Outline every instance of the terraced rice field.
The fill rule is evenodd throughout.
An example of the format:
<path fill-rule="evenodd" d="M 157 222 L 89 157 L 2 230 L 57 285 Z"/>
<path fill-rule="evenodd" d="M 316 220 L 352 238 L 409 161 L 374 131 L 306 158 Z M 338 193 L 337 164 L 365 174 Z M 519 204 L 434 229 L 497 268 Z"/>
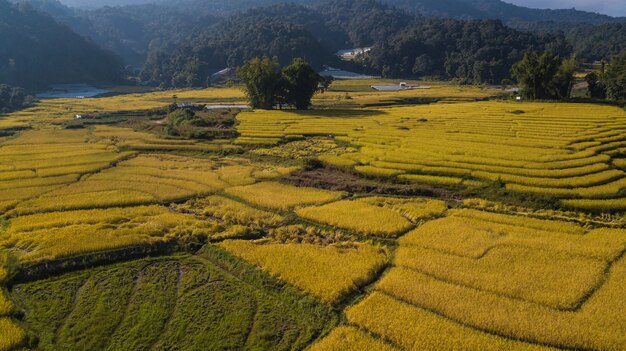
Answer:
<path fill-rule="evenodd" d="M 368 82 L 337 82 L 336 90 L 316 97 L 314 111 L 249 111 L 238 114 L 238 139 L 204 141 L 159 135 L 157 121 L 148 120 L 155 129 L 138 127 L 133 123 L 97 123 L 66 129 L 76 113 L 132 111 L 165 107 L 176 93 L 179 100 L 208 103 L 242 102 L 243 94 L 236 88 L 159 92 L 92 99 L 64 99 L 45 101 L 30 109 L 0 117 L 0 351 L 51 350 L 383 350 L 626 350 L 626 175 L 626 112 L 615 107 L 583 104 L 472 102 L 497 93 L 496 89 L 435 84 L 431 90 L 379 94 L 367 89 Z M 416 98 L 438 98 L 446 102 L 426 105 L 383 107 Z M 520 204 L 505 197 L 519 194 L 529 201 Z"/>
<path fill-rule="evenodd" d="M 330 136 L 339 141 L 358 146 L 358 151 L 337 155 L 322 155 L 319 159 L 333 166 L 353 168 L 357 172 L 373 177 L 396 178 L 402 181 L 457 187 L 470 187 L 492 182 L 501 182 L 508 190 L 558 198 L 566 208 L 600 211 L 622 210 L 626 208 L 623 191 L 626 187 L 626 177 L 619 165 L 623 163 L 622 155 L 626 149 L 626 112 L 618 108 L 597 105 L 569 104 L 488 102 L 480 103 L 438 104 L 413 107 L 400 107 L 359 110 L 328 110 L 299 113 L 272 111 L 255 111 L 241 114 L 239 130 L 243 139 L 249 141 L 258 140 L 262 143 L 273 142 L 295 136 Z"/>
<path fill-rule="evenodd" d="M 626 231 L 605 229 L 589 230 L 567 222 L 549 221 L 467 210 L 454 210 L 445 218 L 428 222 L 400 239 L 392 267 L 375 286 L 375 290 L 365 299 L 346 311 L 349 324 L 374 335 L 400 348 L 410 350 L 443 348 L 481 350 L 522 349 L 540 350 L 553 348 L 607 350 L 617 350 L 626 347 L 623 311 L 625 273 Z M 320 344 L 331 343 L 337 348 L 349 347 L 349 338 L 338 339 L 332 334 Z"/>

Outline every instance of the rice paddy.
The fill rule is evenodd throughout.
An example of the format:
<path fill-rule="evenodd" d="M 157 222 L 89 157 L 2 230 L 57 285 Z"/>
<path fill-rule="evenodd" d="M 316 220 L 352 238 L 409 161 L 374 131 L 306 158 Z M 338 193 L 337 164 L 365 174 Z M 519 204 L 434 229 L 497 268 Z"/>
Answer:
<path fill-rule="evenodd" d="M 360 115 L 351 110 L 328 110 L 299 113 L 284 111 L 255 111 L 242 113 L 239 117 L 242 123 L 238 127 L 242 137 L 263 139 L 263 133 L 270 133 L 273 139 L 284 139 L 293 136 L 312 136 L 325 135 L 360 147 L 358 151 L 335 155 L 320 155 L 320 159 L 332 166 L 349 167 L 367 176 L 398 179 L 404 181 L 448 187 L 471 187 L 476 182 L 500 182 L 513 191 L 551 196 L 563 200 L 564 206 L 597 211 L 612 211 L 612 205 L 619 205 L 621 200 L 612 199 L 624 189 L 625 174 L 619 166 L 622 152 L 626 146 L 620 135 L 626 125 L 626 112 L 618 108 L 594 105 L 535 103 L 516 104 L 505 102 L 434 104 L 422 106 L 364 109 Z"/>
<path fill-rule="evenodd" d="M 136 111 L 164 108 L 174 100 L 212 104 L 245 102 L 239 87 L 129 94 L 95 99 L 43 100 L 33 108 L 0 116 L 0 351 L 47 350 L 175 350 L 234 349 L 277 350 L 626 350 L 626 157 L 626 112 L 614 106 L 590 104 L 475 101 L 501 93 L 499 89 L 432 83 L 433 88 L 382 94 L 369 90 L 367 81 L 338 81 L 335 88 L 314 98 L 314 110 L 244 111 L 236 115 L 238 136 L 229 139 L 203 140 L 165 135 L 161 120 Z M 77 127 L 74 114 L 113 114 L 125 118 L 94 120 Z M 414 100 L 435 99 L 445 102 L 409 105 Z"/>
<path fill-rule="evenodd" d="M 329 303 L 337 303 L 346 295 L 354 292 L 373 280 L 376 275 L 384 266 L 387 260 L 387 254 L 384 249 L 368 244 L 353 244 L 348 247 L 334 246 L 321 246 L 306 244 L 257 244 L 246 241 L 224 241 L 220 246 L 237 256 L 258 265 L 271 274 L 300 288 Z"/>
<path fill-rule="evenodd" d="M 242 199 L 255 205 L 267 208 L 282 210 L 286 210 L 291 209 L 297 206 L 301 206 L 324 203 L 339 199 L 345 195 L 344 193 L 308 188 L 297 187 L 273 182 L 264 182 L 248 186 L 238 187 L 233 187 L 226 190 L 228 194 Z"/>

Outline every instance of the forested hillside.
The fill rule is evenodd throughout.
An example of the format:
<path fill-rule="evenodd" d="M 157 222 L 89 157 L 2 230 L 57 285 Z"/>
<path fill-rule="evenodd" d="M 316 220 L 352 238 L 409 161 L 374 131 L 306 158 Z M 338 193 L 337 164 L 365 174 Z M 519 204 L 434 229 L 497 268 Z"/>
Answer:
<path fill-rule="evenodd" d="M 430 76 L 446 79 L 457 79 L 466 83 L 486 83 L 499 84 L 510 76 L 510 67 L 529 50 L 542 50 L 547 49 L 564 56 L 571 53 L 571 47 L 562 35 L 547 35 L 540 36 L 514 30 L 504 26 L 498 21 L 467 21 L 432 19 L 420 22 L 375 45 L 371 52 L 363 61 L 364 66 L 371 72 L 380 72 L 387 77 L 415 77 Z"/>
<path fill-rule="evenodd" d="M 544 21 L 549 21 L 571 23 L 582 23 L 599 24 L 617 22 L 625 22 L 626 18 L 616 18 L 604 15 L 571 9 L 550 10 L 538 9 L 533 9 L 515 5 L 499 0 L 439 0 L 435 1 L 429 0 L 381 0 L 384 2 L 391 5 L 419 11 L 428 16 L 464 19 L 497 19 L 507 22 L 513 20 L 522 20 L 531 22 Z"/>
<path fill-rule="evenodd" d="M 510 77 L 510 67 L 528 51 L 549 49 L 564 56 L 571 54 L 572 49 L 562 34 L 535 34 L 514 30 L 497 21 L 474 20 L 470 21 L 431 18 L 427 19 L 372 1 L 336 0 L 325 2 L 313 8 L 295 5 L 278 5 L 251 10 L 231 17 L 210 28 L 196 38 L 185 42 L 173 52 L 164 50 L 152 51 L 145 66 L 144 79 L 151 79 L 163 86 L 194 86 L 204 84 L 208 76 L 222 68 L 236 66 L 251 58 L 262 55 L 277 56 L 282 63 L 288 63 L 295 57 L 304 57 L 315 66 L 342 64 L 332 54 L 339 48 L 374 45 L 371 53 L 358 59 L 352 68 L 387 77 L 431 77 L 458 80 L 469 83 L 500 83 Z"/>
<path fill-rule="evenodd" d="M 83 10 L 68 7 L 55 0 L 13 0 L 28 2 L 40 11 L 46 12 L 92 42 L 118 55 L 128 67 L 142 68 L 141 79 L 166 87 L 205 86 L 210 75 L 226 67 L 234 67 L 255 56 L 276 56 L 285 65 L 296 57 L 303 57 L 317 68 L 328 65 L 390 77 L 430 77 L 459 80 L 470 83 L 499 83 L 509 78 L 510 66 L 529 50 L 549 49 L 561 55 L 576 53 L 579 59 L 586 62 L 605 60 L 626 50 L 626 24 L 623 19 L 572 10 L 536 10 L 508 4 L 498 0 L 444 0 L 435 2 L 422 0 L 339 0 L 291 1 L 286 5 L 283 0 L 247 0 L 243 1 L 197 0 L 156 1 L 152 4 L 144 4 Z M 338 50 L 372 45 L 373 52 L 354 63 L 341 62 L 332 54 Z"/>
<path fill-rule="evenodd" d="M 52 18 L 34 10 L 28 6 L 21 5 L 15 6 L 4 0 L 0 0 L 0 83 L 27 88 L 44 87 L 52 83 L 91 82 L 110 82 L 120 78 L 121 70 L 121 63 L 111 54 L 101 49 L 95 44 L 76 34 L 69 28 L 59 24 Z"/>

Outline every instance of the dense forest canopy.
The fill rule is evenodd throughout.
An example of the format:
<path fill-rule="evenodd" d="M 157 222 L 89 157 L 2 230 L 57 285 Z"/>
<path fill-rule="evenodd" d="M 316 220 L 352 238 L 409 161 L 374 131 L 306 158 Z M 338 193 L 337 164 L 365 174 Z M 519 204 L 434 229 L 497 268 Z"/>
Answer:
<path fill-rule="evenodd" d="M 165 87 L 200 86 L 207 84 L 210 75 L 226 67 L 235 67 L 254 57 L 266 55 L 275 56 L 284 64 L 298 57 L 304 58 L 316 68 L 326 65 L 391 77 L 433 77 L 471 82 L 499 83 L 510 78 L 509 69 L 526 52 L 548 50 L 565 57 L 575 51 L 579 60 L 587 62 L 605 60 L 626 50 L 626 23 L 625 19 L 572 10 L 536 10 L 513 5 L 497 0 L 317 0 L 313 1 L 255 0 L 230 1 L 222 0 L 189 0 L 133 2 L 127 6 L 95 6 L 91 10 L 70 8 L 55 0 L 11 0 L 15 2 L 28 2 L 35 8 L 50 15 L 87 39 L 83 43 L 96 49 L 92 42 L 116 54 L 130 69 L 143 68 L 141 78 Z M 333 53 L 341 49 L 372 46 L 372 52 L 355 63 L 340 62 Z M 105 61 L 112 61 L 111 55 L 103 54 Z M 122 1 L 114 5 L 127 5 Z"/>
<path fill-rule="evenodd" d="M 45 87 L 51 83 L 96 82 L 110 82 L 119 79 L 121 72 L 121 63 L 111 54 L 101 49 L 95 44 L 75 33 L 70 28 L 59 24 L 52 18 L 25 5 L 13 5 L 4 0 L 0 0 L 0 83 L 27 88 Z"/>
<path fill-rule="evenodd" d="M 528 50 L 539 50 L 548 49 L 559 54 L 566 55 L 571 52 L 571 48 L 562 36 L 554 35 L 541 36 L 517 31 L 506 27 L 500 21 L 470 21 L 431 19 L 416 24 L 396 34 L 388 40 L 376 44 L 370 54 L 363 59 L 364 64 L 370 72 L 379 72 L 388 77 L 412 77 L 431 76 L 447 79 L 455 78 L 467 83 L 486 83 L 498 84 L 510 77 L 509 71 L 512 65 L 521 59 Z"/>

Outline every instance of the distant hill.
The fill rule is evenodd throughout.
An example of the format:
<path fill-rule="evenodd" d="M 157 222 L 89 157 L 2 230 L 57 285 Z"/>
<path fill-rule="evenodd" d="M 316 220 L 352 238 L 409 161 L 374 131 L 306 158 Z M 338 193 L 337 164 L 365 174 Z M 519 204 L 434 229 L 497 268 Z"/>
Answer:
<path fill-rule="evenodd" d="M 548 10 L 544 9 L 534 9 L 510 4 L 500 0 L 387 0 L 380 0 L 391 5 L 418 11 L 427 16 L 438 17 L 464 19 L 498 19 L 506 23 L 512 20 L 534 22 L 540 22 L 547 21 L 563 23 L 577 23 L 600 24 L 620 22 L 626 22 L 626 18 L 617 18 L 605 15 L 571 9 Z"/>
<path fill-rule="evenodd" d="M 4 0 L 0 0 L 0 83 L 29 88 L 41 88 L 53 83 L 68 83 L 113 82 L 120 79 L 122 68 L 121 64 L 113 54 L 101 49 L 95 44 L 75 33 L 68 27 L 57 23 L 53 18 L 26 5 L 14 5 Z"/>
<path fill-rule="evenodd" d="M 499 19 L 506 23 L 512 20 L 534 21 L 549 21 L 571 23 L 601 24 L 619 22 L 626 22 L 626 18 L 616 18 L 605 15 L 571 9 L 548 10 L 540 9 L 534 9 L 515 5 L 499 0 L 379 0 L 390 5 L 418 11 L 427 16 L 462 19 Z M 313 5 L 320 2 L 319 0 L 60 0 L 66 5 L 81 8 L 96 8 L 106 6 L 119 6 L 155 3 L 183 10 L 194 9 L 204 14 L 219 15 L 225 15 L 255 7 L 264 6 L 280 3 L 290 3 L 306 5 Z"/>

